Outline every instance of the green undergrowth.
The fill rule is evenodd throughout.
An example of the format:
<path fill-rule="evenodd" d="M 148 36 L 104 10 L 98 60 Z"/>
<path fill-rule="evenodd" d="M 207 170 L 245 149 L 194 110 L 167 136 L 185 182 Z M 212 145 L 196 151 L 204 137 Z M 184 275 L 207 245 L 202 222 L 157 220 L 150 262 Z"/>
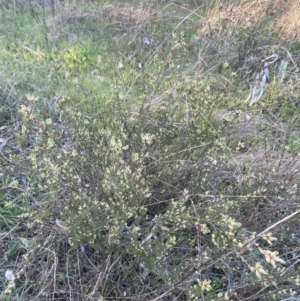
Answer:
<path fill-rule="evenodd" d="M 294 31 L 279 26 L 289 8 L 283 0 L 256 2 L 255 11 L 251 1 L 232 1 L 224 6 L 218 2 L 170 1 L 137 2 L 67 1 L 64 6 L 58 3 L 53 9 L 17 1 L 1 6 L 2 20 L 0 27 L 0 181 L 1 270 L 0 285 L 0 300 L 290 300 L 299 298 L 299 202 L 298 198 L 299 134 L 298 99 L 299 82 L 297 64 L 299 53 Z M 265 70 L 264 59 L 273 55 L 277 58 L 268 68 L 268 77 L 259 100 L 250 105 L 246 100 Z"/>

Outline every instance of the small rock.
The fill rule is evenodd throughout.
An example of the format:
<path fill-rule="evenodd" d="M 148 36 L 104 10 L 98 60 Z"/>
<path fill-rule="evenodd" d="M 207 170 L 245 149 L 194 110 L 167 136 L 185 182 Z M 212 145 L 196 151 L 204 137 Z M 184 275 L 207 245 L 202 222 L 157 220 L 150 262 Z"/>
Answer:
<path fill-rule="evenodd" d="M 14 278 L 14 274 L 12 270 L 11 269 L 7 269 L 5 272 L 5 278 L 9 281 L 13 280 Z"/>

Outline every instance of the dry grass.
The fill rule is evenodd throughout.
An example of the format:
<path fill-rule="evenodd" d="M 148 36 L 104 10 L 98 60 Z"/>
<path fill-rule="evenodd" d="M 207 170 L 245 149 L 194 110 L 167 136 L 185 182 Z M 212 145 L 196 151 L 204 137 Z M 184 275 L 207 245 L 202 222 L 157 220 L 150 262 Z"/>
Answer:
<path fill-rule="evenodd" d="M 226 3 L 220 3 L 212 8 L 208 13 L 206 18 L 204 18 L 204 26 L 198 32 L 199 35 L 209 35 L 213 29 L 220 29 L 227 23 L 238 26 L 246 24 L 249 28 L 254 27 L 259 28 L 264 22 L 269 21 L 281 28 L 284 28 L 288 31 L 295 31 L 299 30 L 299 25 L 297 16 L 299 16 L 299 1 L 288 0 L 290 1 L 277 0 L 273 1 L 269 0 L 254 1 L 242 0 L 237 1 L 230 1 Z M 235 30 L 233 26 L 231 30 Z"/>
<path fill-rule="evenodd" d="M 298 39 L 300 38 L 300 2 L 298 1 L 285 1 L 285 3 L 281 3 L 283 8 L 283 12 L 282 13 L 278 18 L 275 24 L 274 29 L 278 34 L 281 37 L 293 40 Z"/>

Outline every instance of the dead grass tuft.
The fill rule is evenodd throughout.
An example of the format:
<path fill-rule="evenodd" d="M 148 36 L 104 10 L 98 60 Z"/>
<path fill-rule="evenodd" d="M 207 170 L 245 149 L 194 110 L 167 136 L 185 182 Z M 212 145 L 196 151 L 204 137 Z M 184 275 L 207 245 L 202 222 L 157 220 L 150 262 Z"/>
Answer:
<path fill-rule="evenodd" d="M 119 5 L 107 4 L 109 5 L 105 5 L 102 9 L 103 15 L 106 18 L 112 18 L 119 22 L 130 23 L 143 24 L 150 23 L 155 18 L 149 9 L 145 8 L 138 8 L 134 6 L 123 7 Z"/>
<path fill-rule="evenodd" d="M 279 36 L 286 38 L 299 39 L 300 37 L 300 1 L 287 1 L 285 5 L 284 6 L 285 9 L 283 13 L 278 20 L 275 29 L 278 32 Z"/>
<path fill-rule="evenodd" d="M 250 29 L 257 29 L 265 22 L 269 22 L 272 28 L 271 29 L 278 33 L 280 37 L 287 38 L 299 38 L 300 34 L 300 2 L 291 0 L 289 1 L 276 0 L 256 1 L 249 1 L 238 1 L 235 3 L 230 2 L 226 4 L 213 7 L 209 12 L 206 19 L 199 30 L 197 32 L 198 37 L 209 36 L 217 30 L 221 29 L 228 24 L 230 24 L 232 32 L 230 34 L 234 33 L 234 26 L 239 26 L 243 25 Z"/>
<path fill-rule="evenodd" d="M 240 27 L 243 24 L 248 26 L 246 27 L 253 27 L 258 25 L 266 16 L 268 9 L 268 1 L 264 3 L 259 4 L 255 1 L 241 1 L 241 3 L 235 3 L 229 2 L 226 6 L 224 5 L 215 6 L 210 10 L 204 23 L 202 27 L 197 32 L 197 36 L 209 36 L 217 30 L 222 30 L 228 24 L 238 26 Z M 234 30 L 234 27 L 232 27 L 232 32 L 229 33 L 232 34 Z"/>

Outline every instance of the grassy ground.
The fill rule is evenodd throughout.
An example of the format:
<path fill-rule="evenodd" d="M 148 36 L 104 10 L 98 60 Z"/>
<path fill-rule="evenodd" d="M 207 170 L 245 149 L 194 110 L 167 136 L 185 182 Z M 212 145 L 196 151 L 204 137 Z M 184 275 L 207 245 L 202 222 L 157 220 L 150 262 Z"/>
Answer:
<path fill-rule="evenodd" d="M 299 113 L 300 13 L 296 1 L 271 0 L 187 1 L 69 1 L 43 7 L 26 1 L 7 1 L 1 1 L 0 44 L 0 255 L 0 300 L 284 300 L 300 300 L 299 258 L 300 254 L 299 204 Z"/>

